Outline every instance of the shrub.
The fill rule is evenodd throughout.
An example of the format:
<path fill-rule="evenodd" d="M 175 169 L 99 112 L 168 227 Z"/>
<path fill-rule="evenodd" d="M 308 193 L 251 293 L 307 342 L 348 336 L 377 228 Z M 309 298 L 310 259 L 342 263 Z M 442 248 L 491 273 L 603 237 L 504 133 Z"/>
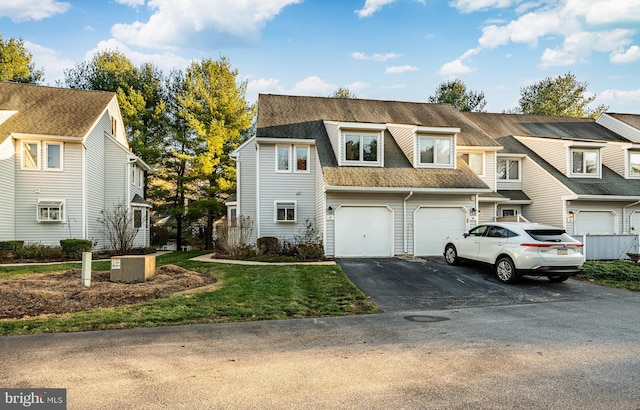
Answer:
<path fill-rule="evenodd" d="M 63 252 L 68 258 L 73 259 L 78 259 L 82 257 L 82 252 L 91 252 L 92 248 L 92 240 L 72 239 L 65 239 L 59 241 Z"/>
<path fill-rule="evenodd" d="M 29 244 L 23 246 L 20 253 L 20 254 L 16 256 L 20 259 L 31 259 L 44 261 L 49 260 L 59 260 L 63 258 L 64 254 L 61 247 L 55 247 L 47 246 L 40 244 Z"/>
<path fill-rule="evenodd" d="M 611 262 L 588 262 L 584 264 L 584 273 L 581 275 L 589 279 L 627 281 L 640 280 L 640 264 L 619 260 Z"/>
<path fill-rule="evenodd" d="M 13 240 L 11 241 L 0 241 L 0 250 L 8 251 L 12 251 L 14 253 L 19 253 L 22 248 L 24 245 L 24 241 L 18 240 Z"/>
<path fill-rule="evenodd" d="M 274 237 L 262 237 L 257 239 L 257 246 L 259 254 L 268 255 L 277 255 L 279 252 L 279 248 L 280 246 L 278 238 Z"/>

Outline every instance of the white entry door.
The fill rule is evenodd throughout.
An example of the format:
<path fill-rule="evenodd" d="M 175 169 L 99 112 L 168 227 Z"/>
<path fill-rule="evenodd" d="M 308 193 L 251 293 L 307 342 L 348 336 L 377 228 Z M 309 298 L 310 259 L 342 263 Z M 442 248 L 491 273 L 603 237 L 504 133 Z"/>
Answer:
<path fill-rule="evenodd" d="M 393 212 L 385 206 L 342 206 L 335 211 L 335 257 L 389 257 L 393 255 Z"/>
<path fill-rule="evenodd" d="M 444 240 L 449 236 L 456 234 L 463 234 L 466 230 L 466 212 L 460 207 L 424 207 L 416 210 L 414 216 L 414 228 L 415 232 L 414 237 L 414 254 L 417 256 L 422 256 L 443 255 Z"/>

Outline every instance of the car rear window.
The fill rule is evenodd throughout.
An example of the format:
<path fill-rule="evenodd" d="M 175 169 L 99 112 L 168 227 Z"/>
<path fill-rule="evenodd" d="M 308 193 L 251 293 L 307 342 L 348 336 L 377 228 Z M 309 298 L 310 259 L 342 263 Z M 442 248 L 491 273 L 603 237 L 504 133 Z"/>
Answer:
<path fill-rule="evenodd" d="M 550 242 L 575 242 L 576 240 L 569 235 L 562 229 L 532 229 L 526 231 L 532 238 L 539 241 Z"/>

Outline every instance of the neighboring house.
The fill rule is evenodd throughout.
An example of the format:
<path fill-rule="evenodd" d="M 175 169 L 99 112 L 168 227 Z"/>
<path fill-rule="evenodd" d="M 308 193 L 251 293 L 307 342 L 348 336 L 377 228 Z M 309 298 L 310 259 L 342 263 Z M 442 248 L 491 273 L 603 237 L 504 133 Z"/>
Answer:
<path fill-rule="evenodd" d="M 93 240 L 96 249 L 108 248 L 109 244 L 103 220 L 104 213 L 123 203 L 138 230 L 134 246 L 148 246 L 150 242 L 149 217 L 150 206 L 143 198 L 144 173 L 150 168 L 129 150 L 122 118 L 115 93 L 58 88 L 5 82 L 0 85 L 0 241 L 16 240 L 47 245 L 59 245 L 59 240 L 69 238 Z"/>
<path fill-rule="evenodd" d="M 256 136 L 237 148 L 232 155 L 237 162 L 237 196 L 230 206 L 228 214 L 249 217 L 255 224 L 252 240 L 267 236 L 292 238 L 303 230 L 307 221 L 312 222 L 322 239 L 326 255 L 338 257 L 361 256 L 391 256 L 400 254 L 441 255 L 443 242 L 448 235 L 465 231 L 477 224 L 479 197 L 496 192 L 495 162 L 497 154 L 503 147 L 450 105 L 331 98 L 260 95 Z"/>
<path fill-rule="evenodd" d="M 507 199 L 496 203 L 495 212 L 487 206 L 480 208 L 497 217 L 519 214 L 531 222 L 546 223 L 563 227 L 571 234 L 618 234 L 640 229 L 640 130 L 631 130 L 626 134 L 612 126 L 605 127 L 602 118 L 597 121 L 586 119 L 508 114 L 464 113 L 466 117 L 475 123 L 504 148 L 498 155 L 497 172 L 497 193 Z"/>

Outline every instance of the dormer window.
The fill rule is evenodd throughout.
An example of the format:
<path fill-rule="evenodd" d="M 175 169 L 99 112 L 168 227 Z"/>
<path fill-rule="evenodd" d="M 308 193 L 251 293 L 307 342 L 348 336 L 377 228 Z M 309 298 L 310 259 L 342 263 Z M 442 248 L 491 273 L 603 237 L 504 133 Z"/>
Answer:
<path fill-rule="evenodd" d="M 634 178 L 640 178 L 640 151 L 629 151 L 629 177 Z"/>
<path fill-rule="evenodd" d="M 599 150 L 589 149 L 583 149 L 573 148 L 571 151 L 571 176 L 582 177 L 597 177 L 600 175 L 599 168 Z"/>
<path fill-rule="evenodd" d="M 382 161 L 381 142 L 381 133 L 350 132 L 343 133 L 343 159 L 345 165 L 355 165 L 370 166 L 381 165 Z"/>
<path fill-rule="evenodd" d="M 453 167 L 453 152 L 454 140 L 453 136 L 428 136 L 418 135 L 418 165 L 422 167 Z"/>

